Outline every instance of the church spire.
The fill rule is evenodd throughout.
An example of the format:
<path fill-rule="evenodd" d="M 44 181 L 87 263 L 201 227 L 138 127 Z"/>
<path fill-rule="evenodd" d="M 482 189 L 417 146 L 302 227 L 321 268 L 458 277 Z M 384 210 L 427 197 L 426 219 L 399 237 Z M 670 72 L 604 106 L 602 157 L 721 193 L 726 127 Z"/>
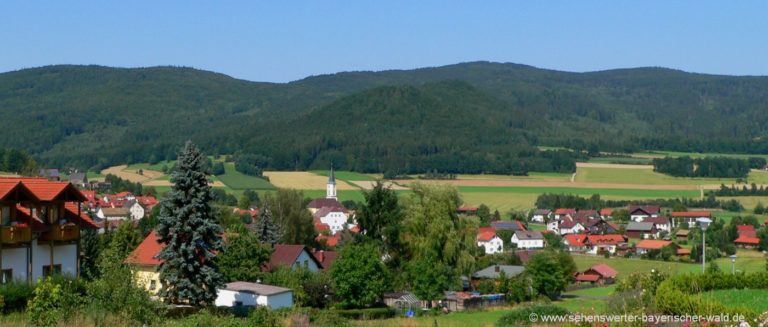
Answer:
<path fill-rule="evenodd" d="M 337 199 L 335 176 L 333 168 L 332 164 L 328 180 L 326 198 L 331 199 Z"/>

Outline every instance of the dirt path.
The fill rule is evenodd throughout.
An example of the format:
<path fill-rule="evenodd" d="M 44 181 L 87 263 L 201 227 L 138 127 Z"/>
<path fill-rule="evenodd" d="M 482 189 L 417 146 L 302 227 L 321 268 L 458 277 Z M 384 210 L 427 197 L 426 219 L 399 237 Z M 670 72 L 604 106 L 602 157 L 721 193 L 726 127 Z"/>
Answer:
<path fill-rule="evenodd" d="M 571 176 L 570 181 L 572 183 L 576 182 L 575 181 L 576 175 L 578 173 L 574 172 Z"/>
<path fill-rule="evenodd" d="M 577 168 L 599 168 L 622 169 L 653 169 L 653 165 L 639 165 L 619 164 L 597 163 L 591 163 L 577 162 L 576 164 Z"/>

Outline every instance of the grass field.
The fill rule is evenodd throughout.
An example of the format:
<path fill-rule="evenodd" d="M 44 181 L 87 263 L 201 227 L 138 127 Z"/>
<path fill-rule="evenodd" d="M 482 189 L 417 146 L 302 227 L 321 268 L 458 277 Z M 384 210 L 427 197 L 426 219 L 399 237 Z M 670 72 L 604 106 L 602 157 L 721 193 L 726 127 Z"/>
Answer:
<path fill-rule="evenodd" d="M 457 312 L 432 317 L 426 316 L 411 318 L 398 318 L 382 320 L 353 321 L 353 325 L 357 326 L 376 327 L 402 326 L 423 327 L 431 327 L 435 326 L 448 327 L 481 326 L 493 326 L 497 320 L 512 308 L 496 308 L 485 311 Z"/>
<path fill-rule="evenodd" d="M 588 160 L 588 162 L 593 163 L 609 163 L 613 164 L 616 163 L 621 164 L 644 165 L 648 165 L 652 164 L 652 160 L 648 158 L 626 157 L 593 157 Z"/>
<path fill-rule="evenodd" d="M 337 190 L 337 197 L 339 201 L 343 201 L 350 200 L 358 202 L 364 202 L 364 198 L 362 190 Z M 326 190 L 302 190 L 305 197 L 312 199 L 324 197 L 326 196 Z"/>
<path fill-rule="evenodd" d="M 688 272 L 695 272 L 697 268 L 700 269 L 700 265 L 688 263 L 683 263 L 671 261 L 667 262 L 654 260 L 632 259 L 617 257 L 605 258 L 601 256 L 581 255 L 572 255 L 577 266 L 578 270 L 582 271 L 596 264 L 602 263 L 606 264 L 615 269 L 618 273 L 617 278 L 620 279 L 636 272 L 649 272 L 653 269 L 663 272 L 674 274 Z"/>
<path fill-rule="evenodd" d="M 747 307 L 759 312 L 765 312 L 768 308 L 768 290 L 758 289 L 729 289 L 725 290 L 719 290 L 711 291 L 699 294 L 698 297 L 703 299 L 726 304 L 729 306 L 734 306 L 738 305 Z"/>
<path fill-rule="evenodd" d="M 235 170 L 233 163 L 225 163 L 224 166 L 225 170 L 225 174 L 217 176 L 215 177 L 222 182 L 228 187 L 232 189 L 241 190 L 251 189 L 256 190 L 270 190 L 276 188 L 266 180 L 262 178 L 243 174 Z"/>
<path fill-rule="evenodd" d="M 622 183 L 629 184 L 672 185 L 702 185 L 713 184 L 715 185 L 735 183 L 735 179 L 699 178 L 691 178 L 675 177 L 655 172 L 651 169 L 621 169 L 601 168 L 579 167 L 577 170 L 575 181 L 580 182 Z M 768 182 L 768 174 L 762 172 L 750 174 L 750 182 L 760 183 L 764 183 Z"/>
<path fill-rule="evenodd" d="M 564 294 L 577 296 L 600 297 L 607 297 L 613 294 L 613 293 L 617 285 L 609 285 L 611 286 L 590 288 L 578 290 L 567 292 Z"/>

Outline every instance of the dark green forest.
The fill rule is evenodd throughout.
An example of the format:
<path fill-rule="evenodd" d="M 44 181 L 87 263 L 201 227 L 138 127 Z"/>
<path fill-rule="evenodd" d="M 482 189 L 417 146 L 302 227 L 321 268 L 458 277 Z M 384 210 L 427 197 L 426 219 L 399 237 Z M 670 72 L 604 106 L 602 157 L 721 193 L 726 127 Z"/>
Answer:
<path fill-rule="evenodd" d="M 325 168 L 332 162 L 337 169 L 418 173 L 427 171 L 521 173 L 529 171 L 571 171 L 576 153 L 537 151 L 536 145 L 562 146 L 577 150 L 624 152 L 640 150 L 667 150 L 697 152 L 768 153 L 768 77 L 739 77 L 696 74 L 661 68 L 638 68 L 585 73 L 573 73 L 545 70 L 523 65 L 475 62 L 432 68 L 370 72 L 354 72 L 315 76 L 284 84 L 242 81 L 221 74 L 180 67 L 163 67 L 128 69 L 93 66 L 49 66 L 0 74 L 1 147 L 24 149 L 43 165 L 55 167 L 101 168 L 112 164 L 173 159 L 179 146 L 188 138 L 200 145 L 206 153 L 255 155 L 270 166 L 259 169 L 302 169 Z"/>

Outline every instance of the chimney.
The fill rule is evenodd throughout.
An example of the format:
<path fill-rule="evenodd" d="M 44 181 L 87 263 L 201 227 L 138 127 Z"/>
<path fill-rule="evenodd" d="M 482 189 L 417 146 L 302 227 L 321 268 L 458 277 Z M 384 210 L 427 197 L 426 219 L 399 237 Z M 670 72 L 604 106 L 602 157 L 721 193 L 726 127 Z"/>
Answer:
<path fill-rule="evenodd" d="M 500 271 L 500 267 L 499 265 L 495 265 L 495 272 L 499 273 Z"/>

